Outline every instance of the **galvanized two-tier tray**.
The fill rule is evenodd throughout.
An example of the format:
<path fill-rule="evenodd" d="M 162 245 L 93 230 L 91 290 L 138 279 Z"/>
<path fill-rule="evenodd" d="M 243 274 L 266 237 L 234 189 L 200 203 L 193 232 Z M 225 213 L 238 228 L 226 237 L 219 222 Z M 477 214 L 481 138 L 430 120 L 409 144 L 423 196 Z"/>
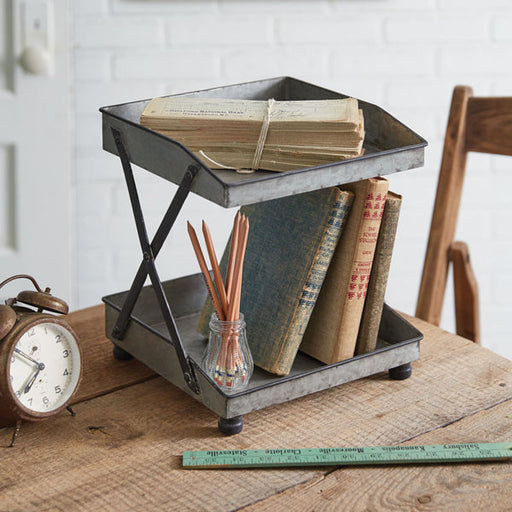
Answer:
<path fill-rule="evenodd" d="M 197 399 L 219 416 L 219 429 L 228 435 L 242 430 L 243 414 L 387 370 L 392 378 L 403 379 L 411 374 L 410 362 L 418 359 L 421 333 L 390 308 L 385 306 L 380 326 L 378 347 L 374 352 L 331 365 L 325 365 L 299 352 L 289 377 L 276 377 L 257 368 L 246 390 L 226 396 L 201 369 L 199 364 L 206 340 L 196 332 L 197 321 L 206 297 L 206 290 L 199 274 L 162 282 L 156 269 L 155 260 L 188 194 L 192 192 L 226 208 L 269 200 L 377 176 L 381 176 L 423 166 L 425 140 L 377 106 L 360 100 L 359 104 L 364 113 L 366 133 L 363 156 L 330 164 L 280 173 L 261 171 L 250 174 L 240 174 L 227 170 L 212 170 L 181 144 L 140 125 L 140 115 L 149 99 L 101 108 L 103 128 L 103 148 L 120 157 L 129 193 L 142 252 L 142 260 L 130 290 L 102 298 L 106 305 L 106 334 L 113 341 L 115 357 L 136 357 L 165 378 Z M 204 97 L 284 100 L 335 99 L 347 96 L 293 78 L 281 77 L 187 93 L 183 95 Z M 133 175 L 132 163 L 179 186 L 152 240 L 148 237 Z M 149 276 L 152 284 L 144 288 L 145 279 Z"/>

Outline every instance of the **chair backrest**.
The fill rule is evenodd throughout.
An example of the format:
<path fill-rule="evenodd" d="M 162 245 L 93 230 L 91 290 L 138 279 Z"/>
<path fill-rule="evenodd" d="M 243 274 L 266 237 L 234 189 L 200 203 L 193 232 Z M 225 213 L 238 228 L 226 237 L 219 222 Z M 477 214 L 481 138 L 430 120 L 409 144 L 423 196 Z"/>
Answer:
<path fill-rule="evenodd" d="M 416 311 L 416 316 L 436 325 L 440 323 L 449 265 L 456 227 L 466 166 L 467 155 L 469 151 L 507 155 L 512 155 L 512 97 L 474 97 L 472 89 L 466 86 L 455 86 L 453 93 L 446 133 L 439 177 L 422 277 Z"/>

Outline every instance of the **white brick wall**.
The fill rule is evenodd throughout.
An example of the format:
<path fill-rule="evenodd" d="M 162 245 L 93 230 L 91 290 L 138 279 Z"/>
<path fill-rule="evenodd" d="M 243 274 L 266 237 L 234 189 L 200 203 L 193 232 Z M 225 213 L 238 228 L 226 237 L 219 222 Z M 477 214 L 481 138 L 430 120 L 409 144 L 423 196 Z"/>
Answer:
<path fill-rule="evenodd" d="M 379 104 L 429 141 L 424 168 L 390 176 L 391 188 L 405 196 L 386 300 L 394 307 L 408 313 L 414 313 L 451 92 L 455 84 L 473 85 L 476 94 L 512 94 L 512 5 L 510 0 L 291 0 L 99 0 L 73 1 L 74 66 L 75 178 L 77 245 L 76 250 L 77 308 L 98 303 L 103 295 L 128 288 L 141 258 L 119 161 L 101 150 L 100 106 L 155 96 L 275 76 L 289 75 Z M 509 191 L 512 186 L 511 158 L 470 155 L 459 236 L 470 243 L 473 263 L 480 280 L 484 345 L 512 358 L 512 349 L 504 320 L 512 311 L 512 265 L 508 256 L 512 250 L 512 233 L 506 220 L 512 213 Z M 201 218 L 207 219 L 218 247 L 223 248 L 233 213 L 193 196 L 188 200 L 172 235 L 156 263 L 163 280 L 198 271 L 185 231 L 185 219 L 199 225 Z M 176 187 L 140 170 L 136 172 L 150 233 L 156 227 Z M 453 314 L 447 306 L 443 325 L 453 330 Z"/>

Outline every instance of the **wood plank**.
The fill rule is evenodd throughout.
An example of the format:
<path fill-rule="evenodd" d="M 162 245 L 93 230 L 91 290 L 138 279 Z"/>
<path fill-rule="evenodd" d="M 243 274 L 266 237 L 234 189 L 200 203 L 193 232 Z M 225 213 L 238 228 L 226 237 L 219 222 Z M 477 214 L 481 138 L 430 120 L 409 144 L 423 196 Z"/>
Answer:
<path fill-rule="evenodd" d="M 466 136 L 466 143 L 467 151 L 472 151 L 507 155 L 512 156 L 512 97 L 474 97 L 469 99 L 468 106 L 468 122 Z"/>
<path fill-rule="evenodd" d="M 423 345 L 422 359 L 414 364 L 412 377 L 404 381 L 390 381 L 384 373 L 246 415 L 243 433 L 233 437 L 225 437 L 218 433 L 215 416 L 199 403 L 161 378 L 134 385 L 75 405 L 75 417 L 65 414 L 43 423 L 23 425 L 14 448 L 2 448 L 2 467 L 4 476 L 0 485 L 4 508 L 8 510 L 38 510 L 48 502 L 57 509 L 81 510 L 162 509 L 224 511 L 251 505 L 301 484 L 313 485 L 326 478 L 327 470 L 307 469 L 214 471 L 183 470 L 180 466 L 182 451 L 192 449 L 242 449 L 246 448 L 344 446 L 400 443 L 432 431 L 432 439 L 442 439 L 447 425 L 512 398 L 512 363 L 464 339 L 437 329 L 430 329 Z M 10 443 L 10 432 L 5 429 L 0 434 L 0 446 L 5 447 Z M 27 464 L 27 455 L 37 452 L 37 464 Z M 375 485 L 385 487 L 385 480 L 378 475 Z M 289 509 L 287 503 L 272 510 Z M 353 485 L 362 488 L 360 479 Z"/>
<path fill-rule="evenodd" d="M 155 372 L 136 360 L 124 361 L 116 361 L 112 354 L 112 344 L 105 335 L 105 309 L 103 304 L 91 307 L 68 314 L 66 320 L 73 329 L 81 342 L 83 357 L 82 366 L 83 370 L 81 383 L 72 403 L 79 402 L 136 383 L 155 377 Z"/>
<path fill-rule="evenodd" d="M 468 463 L 461 464 L 394 466 L 341 468 L 325 475 L 320 475 L 308 482 L 292 488 L 256 504 L 239 510 L 246 512 L 273 512 L 277 510 L 304 511 L 304 504 L 316 503 L 315 510 L 349 510 L 353 512 L 373 510 L 385 511 L 408 510 L 428 510 L 443 511 L 464 510 L 491 512 L 509 510 L 512 502 L 512 463 Z M 512 440 L 512 398 L 488 410 L 480 412 L 440 429 L 418 436 L 404 444 L 410 445 L 476 442 L 504 442 Z"/>

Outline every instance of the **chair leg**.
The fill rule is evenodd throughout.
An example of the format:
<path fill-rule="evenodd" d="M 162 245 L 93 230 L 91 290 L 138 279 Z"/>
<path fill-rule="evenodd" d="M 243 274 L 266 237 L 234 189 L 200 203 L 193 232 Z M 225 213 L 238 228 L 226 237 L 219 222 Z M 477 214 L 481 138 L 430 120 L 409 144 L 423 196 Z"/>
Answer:
<path fill-rule="evenodd" d="M 454 90 L 446 132 L 443 152 L 429 236 L 422 275 L 415 316 L 435 325 L 440 325 L 448 271 L 449 261 L 448 251 L 454 239 L 464 180 L 467 152 L 465 145 L 465 139 L 467 112 L 469 99 L 473 96 L 471 88 L 458 85 Z"/>
<path fill-rule="evenodd" d="M 475 276 L 470 263 L 469 250 L 466 243 L 454 241 L 450 247 L 450 258 L 453 264 L 454 291 L 455 301 L 456 326 L 457 334 L 480 344 L 480 330 L 478 288 Z"/>

